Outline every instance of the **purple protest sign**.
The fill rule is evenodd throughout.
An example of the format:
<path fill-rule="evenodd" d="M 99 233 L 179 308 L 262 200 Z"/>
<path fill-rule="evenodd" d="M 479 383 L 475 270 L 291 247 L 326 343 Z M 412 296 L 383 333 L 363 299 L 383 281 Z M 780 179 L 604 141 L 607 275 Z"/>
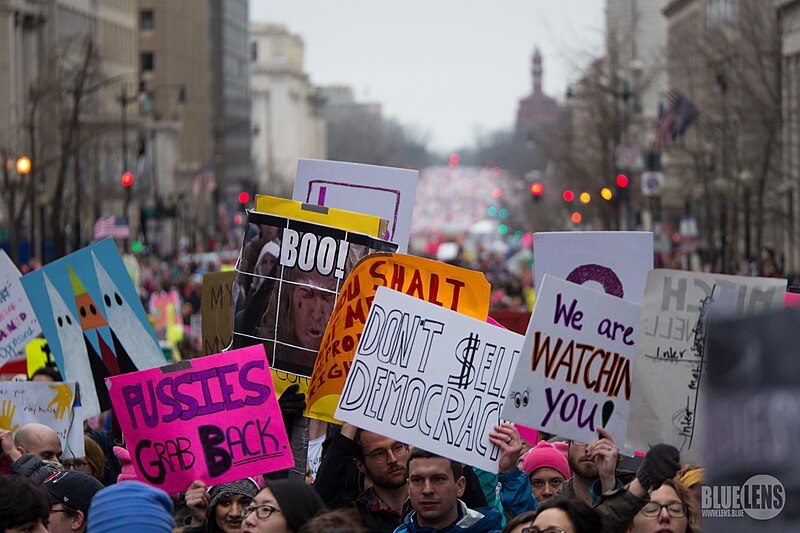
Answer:
<path fill-rule="evenodd" d="M 106 379 L 112 403 L 122 429 L 137 477 L 142 481 L 169 492 L 185 491 L 196 478 L 213 485 L 292 467 L 294 462 L 273 386 L 269 365 L 262 344 L 211 356 L 182 362 L 174 365 L 116 376 Z"/>

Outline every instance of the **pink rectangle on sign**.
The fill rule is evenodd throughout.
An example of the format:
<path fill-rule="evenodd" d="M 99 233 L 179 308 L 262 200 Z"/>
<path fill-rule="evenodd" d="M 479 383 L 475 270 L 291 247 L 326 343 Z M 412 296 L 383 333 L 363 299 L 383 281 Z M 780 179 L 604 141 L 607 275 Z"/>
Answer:
<path fill-rule="evenodd" d="M 214 485 L 292 467 L 294 462 L 273 385 L 263 344 L 182 362 L 174 365 L 114 376 L 106 380 L 114 410 L 119 420 L 137 477 L 142 481 L 172 493 L 185 491 L 195 478 Z"/>
<path fill-rule="evenodd" d="M 792 292 L 787 291 L 785 295 L 785 308 L 794 307 L 800 307 L 800 294 Z"/>

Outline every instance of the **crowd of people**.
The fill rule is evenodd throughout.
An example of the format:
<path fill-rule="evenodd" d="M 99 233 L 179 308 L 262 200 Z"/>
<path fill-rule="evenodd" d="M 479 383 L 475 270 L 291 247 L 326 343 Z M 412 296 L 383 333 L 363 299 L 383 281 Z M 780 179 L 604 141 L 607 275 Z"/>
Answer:
<path fill-rule="evenodd" d="M 349 424 L 324 428 L 321 462 L 315 476 L 295 478 L 287 470 L 212 486 L 197 479 L 181 494 L 168 494 L 136 479 L 129 452 L 111 414 L 105 429 L 86 431 L 86 457 L 63 459 L 61 442 L 55 431 L 41 424 L 27 424 L 15 432 L 0 428 L 0 528 L 7 532 L 110 532 L 255 533 L 380 532 L 415 533 L 444 532 L 563 533 L 605 532 L 650 533 L 661 531 L 684 533 L 700 531 L 698 488 L 703 480 L 703 469 L 681 464 L 678 450 L 667 444 L 654 445 L 643 458 L 624 458 L 610 434 L 600 428 L 595 442 L 583 443 L 540 434 L 538 442 L 526 442 L 512 423 L 499 423 L 489 435 L 489 441 L 501 450 L 497 472 L 487 472 Z M 301 396 L 293 389 L 278 400 L 288 429 L 303 408 Z M 60 379 L 53 369 L 36 375 L 36 381 Z"/>

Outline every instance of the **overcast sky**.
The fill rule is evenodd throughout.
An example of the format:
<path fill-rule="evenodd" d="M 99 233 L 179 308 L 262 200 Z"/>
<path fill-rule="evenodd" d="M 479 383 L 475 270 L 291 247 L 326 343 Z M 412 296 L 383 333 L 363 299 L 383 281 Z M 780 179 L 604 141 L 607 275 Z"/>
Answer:
<path fill-rule="evenodd" d="M 513 126 L 519 99 L 530 93 L 532 87 L 530 61 L 534 47 L 540 47 L 544 62 L 544 91 L 563 101 L 567 84 L 577 78 L 579 67 L 586 64 L 591 54 L 599 55 L 603 44 L 605 2 L 600 0 L 250 0 L 251 21 L 284 23 L 290 32 L 301 35 L 305 43 L 305 69 L 314 85 L 344 84 L 352 86 L 358 100 L 380 102 L 386 116 L 392 117 L 428 136 L 431 149 L 448 151 L 473 143 L 477 134 Z"/>

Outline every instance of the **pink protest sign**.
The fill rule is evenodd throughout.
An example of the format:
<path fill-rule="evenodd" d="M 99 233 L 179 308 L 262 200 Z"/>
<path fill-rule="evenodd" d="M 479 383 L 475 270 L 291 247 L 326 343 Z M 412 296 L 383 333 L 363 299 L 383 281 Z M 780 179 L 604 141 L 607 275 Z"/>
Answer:
<path fill-rule="evenodd" d="M 196 478 L 213 485 L 292 467 L 294 463 L 263 346 L 261 344 L 163 367 L 114 376 L 106 379 L 115 413 L 118 417 L 137 476 L 140 480 L 171 493 L 185 491 Z"/>

